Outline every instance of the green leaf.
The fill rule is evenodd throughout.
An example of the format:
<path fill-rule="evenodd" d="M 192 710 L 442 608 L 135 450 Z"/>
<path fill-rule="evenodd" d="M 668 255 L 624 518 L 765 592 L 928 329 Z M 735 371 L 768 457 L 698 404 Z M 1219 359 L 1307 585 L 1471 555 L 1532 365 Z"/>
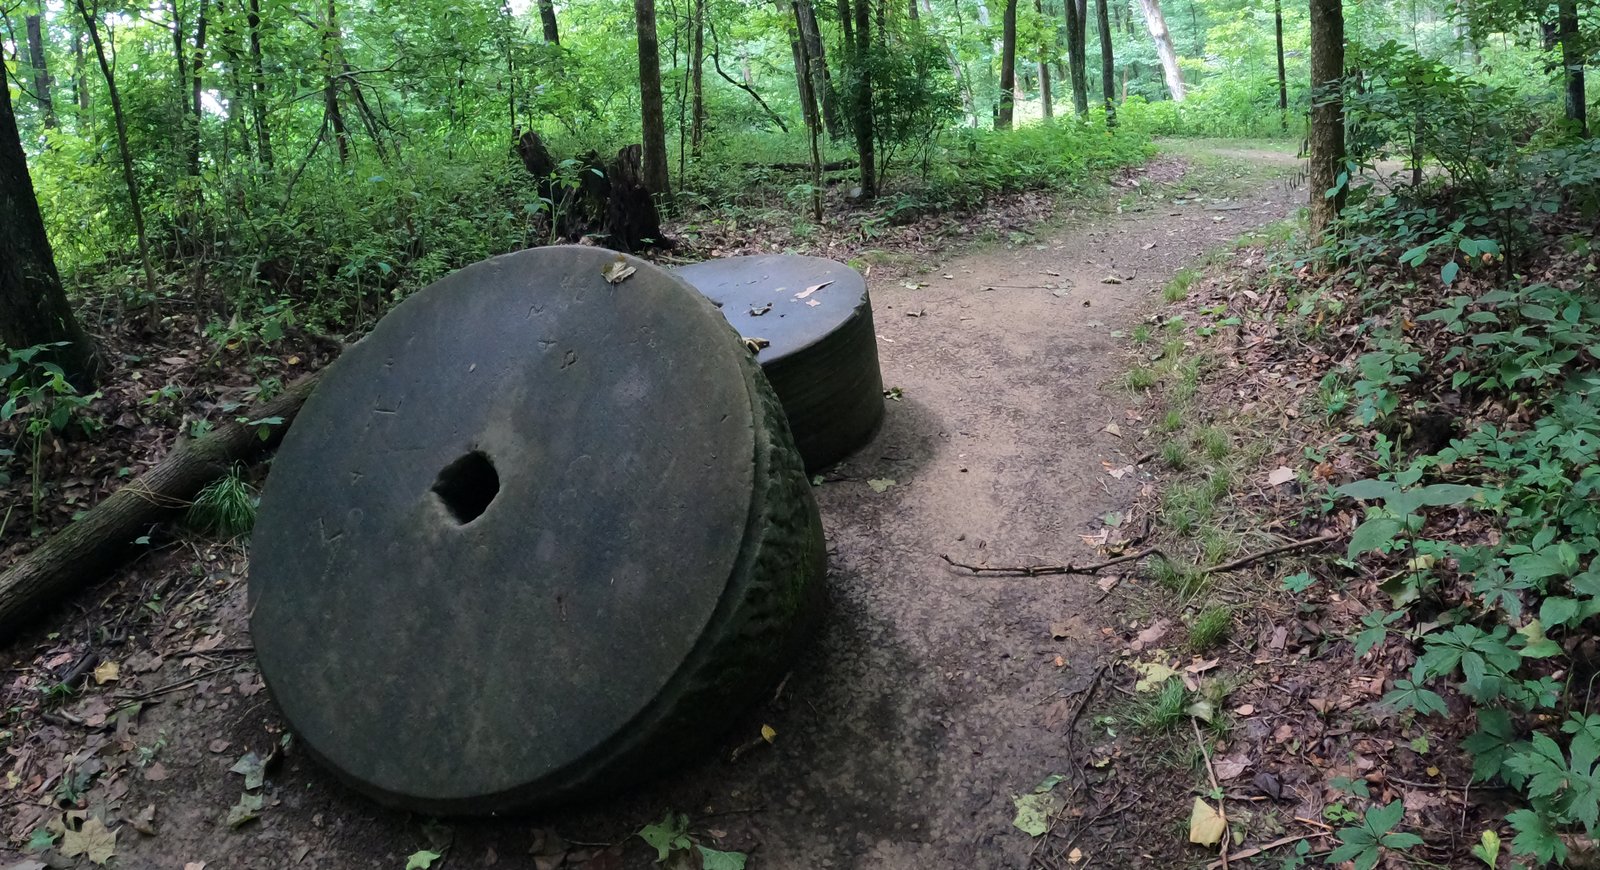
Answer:
<path fill-rule="evenodd" d="M 1440 277 L 1441 281 L 1446 285 L 1452 284 L 1459 274 L 1460 266 L 1454 259 L 1444 265 L 1441 270 Z"/>
<path fill-rule="evenodd" d="M 1346 484 L 1337 488 L 1336 493 L 1350 498 L 1367 501 L 1388 499 L 1400 491 L 1399 486 L 1390 481 L 1382 481 L 1374 479 L 1367 479 Z"/>
<path fill-rule="evenodd" d="M 1489 828 L 1481 833 L 1479 845 L 1473 847 L 1471 854 L 1487 865 L 1492 870 L 1497 867 L 1499 854 L 1501 850 L 1501 841 L 1498 832 Z"/>
<path fill-rule="evenodd" d="M 1303 571 L 1282 579 L 1282 588 L 1292 593 L 1301 593 L 1316 583 L 1316 578 Z"/>
<path fill-rule="evenodd" d="M 1533 855 L 1539 862 L 1547 864 L 1553 862 L 1564 864 L 1568 852 L 1552 822 L 1543 814 L 1531 809 L 1521 809 L 1508 814 L 1506 819 L 1517 833 L 1512 842 L 1512 853 L 1518 855 Z"/>
<path fill-rule="evenodd" d="M 1379 516 L 1365 520 L 1353 531 L 1347 550 L 1348 557 L 1354 559 L 1365 553 L 1390 543 L 1403 528 L 1402 523 L 1397 519 Z"/>
<path fill-rule="evenodd" d="M 711 849 L 702 845 L 697 846 L 702 858 L 702 870 L 745 870 L 747 857 L 744 853 Z"/>
<path fill-rule="evenodd" d="M 438 853 L 426 850 L 420 850 L 410 855 L 405 866 L 404 870 L 428 870 L 442 856 Z"/>
<path fill-rule="evenodd" d="M 660 821 L 646 826 L 636 833 L 658 852 L 657 863 L 664 862 L 673 851 L 688 849 L 692 844 L 687 835 L 688 820 L 686 815 L 669 812 Z"/>

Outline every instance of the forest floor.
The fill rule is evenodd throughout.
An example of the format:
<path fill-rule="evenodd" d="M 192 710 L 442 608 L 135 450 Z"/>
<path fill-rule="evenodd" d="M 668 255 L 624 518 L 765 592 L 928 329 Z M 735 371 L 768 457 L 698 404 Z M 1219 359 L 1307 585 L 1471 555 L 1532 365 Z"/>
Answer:
<path fill-rule="evenodd" d="M 16 856 L 64 865 L 61 847 L 99 848 L 121 867 L 403 867 L 418 849 L 443 853 L 433 867 L 646 867 L 656 855 L 634 832 L 672 811 L 687 814 L 699 843 L 750 854 L 752 868 L 1026 867 L 1059 851 L 1062 866 L 1135 866 L 1180 854 L 1188 819 L 1142 815 L 1137 795 L 1077 789 L 1086 771 L 1115 763 L 1079 740 L 1090 695 L 1132 679 L 1106 669 L 1135 632 L 1117 611 L 1117 577 L 975 577 L 943 561 L 999 565 L 1094 561 L 1143 534 L 1123 519 L 1144 489 L 1135 431 L 1148 424 L 1137 396 L 1121 387 L 1127 334 L 1178 270 L 1247 233 L 1290 217 L 1305 194 L 1286 179 L 1298 166 L 1290 151 L 1233 148 L 1224 156 L 1191 145 L 1124 176 L 1112 198 L 992 234 L 990 242 L 956 256 L 938 256 L 935 245 L 835 241 L 824 253 L 861 264 L 873 296 L 885 386 L 894 393 L 883 430 L 865 450 L 828 473 L 817 492 L 830 544 L 830 612 L 821 635 L 768 706 L 733 723 L 720 755 L 688 763 L 679 774 L 605 804 L 541 818 L 443 824 L 378 807 L 346 790 L 294 747 L 253 666 L 245 608 L 245 548 L 190 540 L 147 560 L 0 655 L 11 736 L 0 800 L 0 863 L 25 842 L 56 847 Z M 1074 816 L 1074 840 L 1031 836 L 1014 826 L 1019 797 L 1054 779 L 1080 805 L 1051 808 Z M 133 634 L 88 632 L 89 614 L 139 614 L 144 621 Z M 74 668 L 91 672 L 81 692 L 39 703 L 40 689 Z M 1186 802 L 1191 784 L 1174 782 L 1169 790 Z"/>

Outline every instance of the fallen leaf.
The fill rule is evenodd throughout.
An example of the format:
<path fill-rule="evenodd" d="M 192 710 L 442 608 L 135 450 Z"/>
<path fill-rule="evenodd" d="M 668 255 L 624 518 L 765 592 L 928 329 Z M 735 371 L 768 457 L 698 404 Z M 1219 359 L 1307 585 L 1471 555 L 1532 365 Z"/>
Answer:
<path fill-rule="evenodd" d="M 101 820 L 91 817 L 76 831 L 69 829 L 64 832 L 60 845 L 60 854 L 65 857 L 74 857 L 82 855 L 94 864 L 105 865 L 115 853 L 116 830 L 109 830 Z"/>
<path fill-rule="evenodd" d="M 1060 775 L 1053 775 L 1040 783 L 1029 795 L 1014 796 L 1013 801 L 1017 809 L 1013 822 L 1014 826 L 1025 833 L 1035 837 L 1041 836 L 1048 831 L 1051 817 L 1064 806 L 1064 800 L 1051 792 L 1055 786 L 1065 778 Z"/>
<path fill-rule="evenodd" d="M 263 796 L 259 794 L 243 793 L 237 803 L 229 809 L 226 819 L 228 827 L 237 828 L 257 818 L 263 805 Z"/>
<path fill-rule="evenodd" d="M 696 847 L 702 857 L 701 870 L 746 870 L 747 857 L 744 853 L 712 849 L 697 843 Z"/>
<path fill-rule="evenodd" d="M 748 351 L 753 354 L 757 354 L 763 349 L 770 346 L 770 341 L 766 339 L 757 337 L 748 337 L 744 339 L 744 343 Z"/>
<path fill-rule="evenodd" d="M 1271 472 L 1268 477 L 1268 483 L 1272 486 L 1279 486 L 1293 481 L 1296 476 L 1295 472 L 1287 466 L 1280 466 Z"/>
<path fill-rule="evenodd" d="M 155 804 L 150 804 L 138 813 L 130 822 L 138 833 L 155 836 L 156 832 L 154 825 L 155 813 Z"/>
<path fill-rule="evenodd" d="M 877 493 L 883 493 L 889 488 L 897 485 L 897 481 L 893 479 L 883 478 L 877 479 L 869 479 L 866 483 Z"/>
<path fill-rule="evenodd" d="M 183 870 L 206 870 L 207 862 L 203 861 L 197 862 L 189 862 L 185 863 Z"/>
<path fill-rule="evenodd" d="M 169 774 L 163 764 L 159 761 L 153 763 L 144 770 L 144 777 L 147 781 L 156 782 L 162 781 L 168 778 Z"/>
<path fill-rule="evenodd" d="M 265 763 L 256 752 L 252 751 L 242 756 L 233 766 L 229 768 L 229 772 L 239 774 L 244 777 L 244 788 L 252 790 L 260 788 L 264 782 Z"/>
<path fill-rule="evenodd" d="M 757 317 L 761 316 L 769 312 L 773 307 L 771 303 L 767 303 L 759 306 L 752 307 L 749 311 L 750 316 Z"/>
<path fill-rule="evenodd" d="M 1109 423 L 1101 430 L 1116 437 L 1123 437 L 1119 426 L 1114 423 Z"/>
<path fill-rule="evenodd" d="M 1215 708 L 1211 701 L 1202 698 L 1193 702 L 1186 707 L 1184 711 L 1186 715 L 1208 723 L 1213 722 L 1215 715 Z"/>
<path fill-rule="evenodd" d="M 626 264 L 620 257 L 610 264 L 602 273 L 607 282 L 614 285 L 620 283 L 637 272 L 637 268 Z"/>
<path fill-rule="evenodd" d="M 1260 771 L 1253 779 L 1253 783 L 1258 790 L 1275 801 L 1281 799 L 1282 793 L 1281 781 L 1272 773 L 1265 771 Z"/>
<path fill-rule="evenodd" d="M 1108 274 L 1107 276 L 1101 279 L 1101 283 L 1116 285 L 1124 283 L 1124 279 L 1114 274 Z"/>
<path fill-rule="evenodd" d="M 1252 704 L 1244 704 L 1234 709 L 1235 714 L 1241 716 L 1250 716 L 1256 711 Z"/>
<path fill-rule="evenodd" d="M 94 668 L 93 675 L 96 685 L 103 685 L 108 682 L 118 681 L 120 673 L 120 665 L 114 661 L 105 661 Z"/>
<path fill-rule="evenodd" d="M 1159 688 L 1170 679 L 1178 674 L 1177 670 L 1159 661 L 1152 662 L 1134 662 L 1132 667 L 1142 675 L 1136 683 L 1135 690 L 1139 692 L 1151 691 Z"/>
<path fill-rule="evenodd" d="M 1067 859 L 1070 864 L 1075 865 L 1081 863 L 1084 856 L 1080 848 L 1074 847 L 1068 854 Z"/>
<path fill-rule="evenodd" d="M 1107 470 L 1110 475 L 1117 479 L 1121 479 L 1135 472 L 1135 466 L 1131 465 L 1127 465 L 1119 468 L 1112 468 L 1107 465 Z"/>
<path fill-rule="evenodd" d="M 1219 780 L 1229 780 L 1234 779 L 1242 775 L 1249 765 L 1249 757 L 1242 752 L 1234 755 L 1216 758 L 1213 763 L 1213 768 Z"/>
<path fill-rule="evenodd" d="M 1097 580 L 1096 585 L 1104 592 L 1110 592 L 1120 581 L 1120 575 L 1107 575 Z"/>
<path fill-rule="evenodd" d="M 427 850 L 419 850 L 409 856 L 404 870 L 428 870 L 442 856 L 438 853 Z"/>
<path fill-rule="evenodd" d="M 218 738 L 211 741 L 208 745 L 209 750 L 213 753 L 219 754 L 227 750 L 230 744 L 228 740 L 222 738 Z"/>
<path fill-rule="evenodd" d="M 1160 641 L 1166 634 L 1171 626 L 1171 621 L 1166 619 L 1160 619 L 1137 635 L 1137 642 L 1145 646 L 1150 646 Z"/>
<path fill-rule="evenodd" d="M 769 725 L 763 724 L 760 729 L 761 737 L 768 743 L 774 743 L 777 733 L 775 729 Z"/>
<path fill-rule="evenodd" d="M 830 280 L 808 287 L 795 295 L 795 299 L 806 299 L 814 293 L 834 282 Z M 916 289 L 914 286 L 912 289 Z"/>
<path fill-rule="evenodd" d="M 1210 847 L 1219 843 L 1227 830 L 1227 823 L 1223 814 L 1200 797 L 1196 797 L 1192 809 L 1189 832 L 1189 842 Z"/>

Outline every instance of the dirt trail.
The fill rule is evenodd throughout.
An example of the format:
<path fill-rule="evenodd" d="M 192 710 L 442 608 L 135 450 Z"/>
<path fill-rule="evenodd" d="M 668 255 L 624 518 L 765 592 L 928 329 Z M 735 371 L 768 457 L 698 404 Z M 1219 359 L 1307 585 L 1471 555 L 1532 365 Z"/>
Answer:
<path fill-rule="evenodd" d="M 1139 448 L 1102 430 L 1113 421 L 1132 437 L 1126 397 L 1110 383 L 1126 366 L 1114 330 L 1126 330 L 1175 271 L 1206 251 L 1290 213 L 1303 193 L 1261 176 L 1248 182 L 1249 194 L 1229 201 L 1142 199 L 1119 214 L 1090 213 L 1034 242 L 935 264 L 918 276 L 881 266 L 870 274 L 885 385 L 901 389 L 874 444 L 835 470 L 817 491 L 830 541 L 832 606 L 821 636 L 770 706 L 738 724 L 719 759 L 701 760 L 666 781 L 600 806 L 555 817 L 455 824 L 446 867 L 557 867 L 529 852 L 553 852 L 546 828 L 579 843 L 615 843 L 670 810 L 688 813 L 708 844 L 752 853 L 751 868 L 977 868 L 1025 866 L 1032 841 L 1012 827 L 1013 796 L 1074 765 L 1066 702 L 1092 678 L 1100 648 L 1099 589 L 1086 577 L 978 579 L 952 571 L 938 556 L 991 564 L 1093 559 L 1093 550 L 1078 538 L 1100 528 L 1099 516 L 1126 506 L 1136 483 L 1109 476 L 1103 463 L 1129 465 Z M 129 777 L 126 812 L 155 803 L 160 836 L 121 835 L 118 857 L 124 867 L 177 867 L 203 859 L 212 867 L 401 868 L 410 852 L 429 845 L 421 819 L 379 809 L 344 789 L 298 752 L 272 772 L 261 819 L 234 832 L 220 820 L 239 793 L 239 780 L 224 773 L 243 748 L 265 748 L 282 726 L 261 695 L 197 703 L 181 701 L 147 712 L 138 744 L 150 744 L 151 716 L 164 717 L 166 782 Z M 648 866 L 655 854 L 634 838 L 618 861 L 608 856 L 591 867 Z M 730 749 L 755 736 L 763 722 L 776 728 L 777 739 L 728 759 Z M 1260 152 L 1258 161 L 1280 166 L 1285 156 Z"/>

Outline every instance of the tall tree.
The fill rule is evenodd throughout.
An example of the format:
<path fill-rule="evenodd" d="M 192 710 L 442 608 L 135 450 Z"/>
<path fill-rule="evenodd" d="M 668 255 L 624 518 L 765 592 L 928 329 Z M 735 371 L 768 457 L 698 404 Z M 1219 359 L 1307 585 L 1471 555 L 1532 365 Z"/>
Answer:
<path fill-rule="evenodd" d="M 1168 90 L 1173 101 L 1182 102 L 1186 97 L 1186 90 L 1174 45 L 1160 5 L 1160 0 L 1139 0 L 1146 22 L 1148 30 L 1153 40 L 1162 65 Z"/>
<path fill-rule="evenodd" d="M 99 31 L 97 13 L 91 12 L 83 0 L 75 0 L 76 4 L 92 42 L 105 83 L 112 110 L 123 174 L 136 233 L 148 296 L 153 303 L 156 297 L 156 282 L 150 255 L 138 180 L 136 175 L 126 121 L 114 73 L 110 65 L 105 46 Z"/>
<path fill-rule="evenodd" d="M 1274 0 L 1275 33 L 1276 39 L 1276 53 L 1278 84 L 1278 101 L 1281 125 L 1284 130 L 1288 130 L 1288 100 L 1287 95 L 1282 4 L 1282 0 Z"/>
<path fill-rule="evenodd" d="M 843 118 L 833 87 L 815 7 L 811 0 L 800 0 L 798 13 L 798 27 L 801 37 L 801 43 L 806 53 L 806 67 L 809 71 L 813 99 L 820 109 L 826 129 L 830 137 L 837 138 L 843 135 Z"/>
<path fill-rule="evenodd" d="M 7 216 L 0 224 L 0 343 L 13 349 L 61 343 L 62 347 L 50 349 L 47 353 L 80 387 L 90 387 L 100 374 L 101 363 L 93 342 L 75 320 L 60 280 L 28 170 L 8 87 L 0 80 L 0 214 Z"/>
<path fill-rule="evenodd" d="M 698 157 L 702 149 L 704 133 L 705 109 L 703 80 L 705 45 L 704 46 L 706 0 L 692 0 L 692 18 L 691 51 L 689 69 L 692 100 L 691 113 L 691 146 L 693 154 Z"/>
<path fill-rule="evenodd" d="M 35 97 L 42 111 L 44 124 L 47 128 L 55 129 L 57 124 L 52 97 L 52 81 L 47 68 L 44 32 L 40 14 L 26 16 L 26 26 L 30 65 L 33 71 Z"/>
<path fill-rule="evenodd" d="M 875 151 L 875 128 L 873 112 L 873 85 L 871 71 L 872 46 L 870 17 L 872 0 L 854 0 L 852 34 L 854 41 L 851 58 L 854 76 L 854 123 L 859 165 L 861 196 L 863 200 L 874 198 L 877 194 L 877 179 Z M 1016 0 L 1010 0 L 1013 10 Z M 842 5 L 850 0 L 840 0 Z"/>
<path fill-rule="evenodd" d="M 320 45 L 320 55 L 323 67 L 324 131 L 331 131 L 341 165 L 348 163 L 351 152 L 351 141 L 339 99 L 340 85 L 342 37 L 338 22 L 336 0 L 327 0 L 325 7 L 326 17 L 322 23 Z"/>
<path fill-rule="evenodd" d="M 544 40 L 548 44 L 559 45 L 559 35 L 558 24 L 554 7 L 553 0 L 539 0 L 538 4 L 542 23 Z"/>
<path fill-rule="evenodd" d="M 643 182 L 645 187 L 652 195 L 663 196 L 669 194 L 668 164 L 655 4 L 653 0 L 634 0 L 641 109 Z"/>
<path fill-rule="evenodd" d="M 262 45 L 262 24 L 260 0 L 248 0 L 247 24 L 250 62 L 251 108 L 259 158 L 264 166 L 271 169 L 274 164 L 272 145 L 267 119 L 267 88 Z"/>
<path fill-rule="evenodd" d="M 1088 112 L 1086 58 L 1087 0 L 1064 0 L 1066 10 L 1068 49 L 1068 64 L 1075 111 L 1081 116 Z"/>
<path fill-rule="evenodd" d="M 1101 71 L 1102 91 L 1108 127 L 1116 127 L 1115 88 L 1115 65 L 1107 0 L 1096 0 L 1101 62 Z"/>
<path fill-rule="evenodd" d="M 1587 138 L 1589 134 L 1587 119 L 1587 102 L 1585 80 L 1585 54 L 1581 38 L 1577 0 L 1558 0 L 1558 32 L 1565 77 L 1565 100 L 1566 116 L 1580 135 Z"/>
<path fill-rule="evenodd" d="M 996 129 L 1009 129 L 1013 126 L 1017 27 L 1017 0 L 1006 0 L 1003 13 L 999 103 L 995 124 Z M 1073 0 L 1066 0 L 1070 4 Z"/>
<path fill-rule="evenodd" d="M 1053 98 L 1051 90 L 1051 81 L 1049 65 L 1049 39 L 1047 35 L 1048 31 L 1043 31 L 1038 47 L 1037 61 L 1042 113 L 1043 117 L 1047 120 L 1053 118 Z M 1035 10 L 1040 19 L 1044 19 L 1044 12 L 1042 0 L 1035 0 Z M 1069 5 L 1073 0 L 1065 0 Z M 911 7 L 915 10 L 915 1 Z"/>
<path fill-rule="evenodd" d="M 1343 206 L 1345 188 L 1337 182 L 1345 157 L 1345 130 L 1342 100 L 1342 79 L 1344 72 L 1344 24 L 1342 0 L 1310 0 L 1311 71 L 1313 95 L 1309 141 L 1310 232 L 1314 242 L 1319 243 L 1327 237 Z"/>

